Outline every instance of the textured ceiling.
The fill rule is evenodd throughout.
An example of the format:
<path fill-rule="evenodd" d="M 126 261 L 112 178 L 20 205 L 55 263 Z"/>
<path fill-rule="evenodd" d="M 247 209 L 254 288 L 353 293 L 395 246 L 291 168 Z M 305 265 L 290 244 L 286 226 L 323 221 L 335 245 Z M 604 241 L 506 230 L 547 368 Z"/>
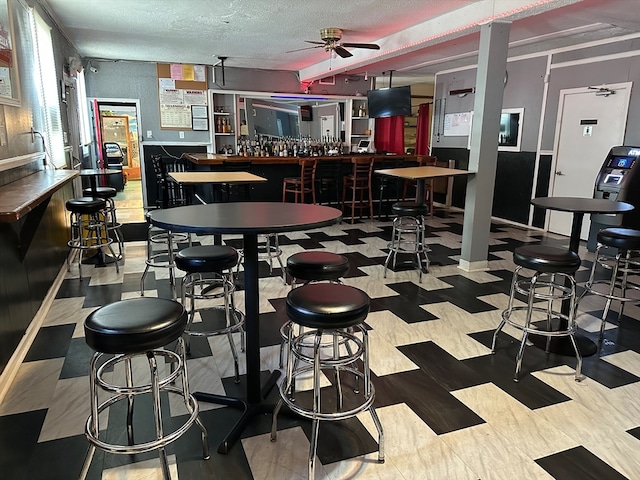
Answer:
<path fill-rule="evenodd" d="M 226 57 L 225 66 L 299 71 L 302 80 L 320 78 L 336 73 L 368 73 L 377 77 L 385 70 L 398 71 L 394 76 L 416 77 L 416 81 L 440 70 L 475 63 L 480 24 L 488 21 L 501 20 L 512 22 L 510 55 L 527 53 L 640 32 L 640 0 L 345 0 L 341 1 L 293 0 L 37 0 L 48 10 L 84 58 L 204 64 L 211 65 L 218 63 L 218 57 Z M 381 50 L 350 49 L 353 58 L 333 58 L 321 48 L 285 53 L 310 46 L 305 40 L 320 41 L 320 28 L 337 27 L 343 30 L 343 42 L 379 43 Z"/>

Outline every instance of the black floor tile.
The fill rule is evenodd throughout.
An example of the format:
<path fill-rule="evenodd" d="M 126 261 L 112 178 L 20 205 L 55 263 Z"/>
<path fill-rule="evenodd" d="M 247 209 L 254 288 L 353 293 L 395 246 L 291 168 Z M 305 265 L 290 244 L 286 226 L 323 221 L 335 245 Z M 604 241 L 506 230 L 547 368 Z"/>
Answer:
<path fill-rule="evenodd" d="M 34 478 L 29 476 L 30 461 L 46 415 L 47 410 L 38 410 L 29 412 L 4 416 L 0 416 L 0 476 L 4 479 L 21 479 Z"/>
<path fill-rule="evenodd" d="M 106 305 L 121 300 L 122 294 L 122 286 L 121 282 L 116 284 L 110 284 L 89 286 L 86 291 L 84 304 L 83 305 L 84 308 L 95 307 Z"/>
<path fill-rule="evenodd" d="M 94 352 L 86 343 L 84 337 L 80 338 L 72 338 L 64 362 L 60 375 L 60 379 L 80 377 L 89 375 L 90 362 Z"/>
<path fill-rule="evenodd" d="M 408 323 L 414 323 L 436 319 L 438 317 L 423 309 L 416 303 L 402 295 L 397 296 L 373 298 L 371 301 L 370 311 L 372 312 L 388 310 L 403 320 Z"/>
<path fill-rule="evenodd" d="M 36 444 L 28 469 L 28 475 L 22 478 L 44 480 L 76 480 L 79 476 L 89 447 L 89 443 L 83 434 Z M 102 476 L 102 465 L 105 453 L 97 451 L 92 461 L 87 480 L 100 480 Z"/>
<path fill-rule="evenodd" d="M 386 406 L 405 402 L 437 435 L 465 428 L 484 423 L 484 420 L 458 400 L 424 372 L 419 370 L 399 373 L 376 378 L 374 382 L 376 390 L 375 406 Z"/>
<path fill-rule="evenodd" d="M 425 342 L 397 347 L 404 354 L 407 358 L 420 367 L 423 372 L 429 376 L 441 386 L 448 391 L 458 390 L 483 383 L 475 371 L 451 355 L 433 342 Z"/>
<path fill-rule="evenodd" d="M 537 465 L 538 464 L 557 480 L 626 480 L 626 477 L 615 470 L 596 456 L 583 447 L 580 446 L 536 460 Z"/>
<path fill-rule="evenodd" d="M 629 434 L 640 440 L 640 426 L 637 427 L 627 431 Z M 640 421 L 639 422 L 640 424 Z"/>
<path fill-rule="evenodd" d="M 64 358 L 67 354 L 75 326 L 75 324 L 66 324 L 62 325 L 42 327 L 39 331 L 24 360 L 26 362 L 33 361 L 56 358 Z"/>

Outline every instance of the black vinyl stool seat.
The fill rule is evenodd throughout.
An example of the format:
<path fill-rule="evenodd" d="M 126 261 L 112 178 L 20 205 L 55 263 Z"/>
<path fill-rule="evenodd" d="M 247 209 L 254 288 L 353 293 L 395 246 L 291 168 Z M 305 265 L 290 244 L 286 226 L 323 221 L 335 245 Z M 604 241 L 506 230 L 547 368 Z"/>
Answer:
<path fill-rule="evenodd" d="M 179 251 L 175 258 L 176 266 L 182 270 L 191 273 L 203 273 L 214 272 L 219 273 L 225 270 L 233 268 L 237 265 L 238 259 L 238 254 L 235 248 L 229 246 L 209 245 L 203 245 L 199 246 L 191 247 Z"/>
<path fill-rule="evenodd" d="M 392 213 L 398 216 L 411 216 L 416 217 L 421 216 L 425 216 L 429 215 L 429 208 L 427 204 L 420 204 L 415 202 L 405 201 L 397 202 L 392 205 Z"/>
<path fill-rule="evenodd" d="M 542 245 L 527 245 L 517 248 L 514 252 L 513 259 L 515 264 L 521 267 L 536 271 L 540 273 L 561 273 L 572 274 L 576 272 L 580 266 L 581 261 L 578 255 L 574 252 L 564 249 L 558 247 Z"/>
<path fill-rule="evenodd" d="M 520 346 L 516 359 L 514 381 L 518 381 L 528 334 L 541 335 L 547 338 L 546 349 L 548 353 L 551 337 L 569 336 L 576 355 L 575 381 L 579 381 L 583 378 L 581 374 L 582 358 L 577 346 L 574 335 L 577 329 L 575 320 L 576 286 L 574 275 L 580 266 L 581 260 L 577 253 L 558 247 L 543 245 L 526 245 L 514 249 L 513 260 L 516 265 L 512 280 L 510 296 L 507 309 L 502 312 L 502 319 L 492 338 L 491 352 L 494 353 L 498 334 L 507 323 L 523 332 L 520 341 Z M 523 306 L 514 306 L 516 292 L 527 297 L 527 304 Z M 569 301 L 568 314 L 561 313 L 558 303 Z M 554 320 L 567 324 L 566 328 L 552 330 L 552 324 Z M 530 277 L 521 276 L 522 269 L 536 272 Z M 538 300 L 547 301 L 543 306 L 537 306 L 533 303 Z M 545 328 L 539 328 L 534 323 L 545 321 Z"/>
<path fill-rule="evenodd" d="M 117 191 L 114 187 L 102 186 L 97 186 L 94 192 L 92 188 L 83 188 L 83 195 L 86 197 L 103 198 L 101 199 L 113 198 L 117 195 Z"/>
<path fill-rule="evenodd" d="M 244 351 L 244 314 L 235 307 L 234 294 L 236 288 L 234 274 L 234 268 L 238 265 L 239 255 L 236 249 L 230 246 L 216 245 L 202 245 L 189 247 L 179 251 L 175 256 L 175 266 L 186 273 L 182 279 L 181 296 L 182 303 L 185 307 L 189 298 L 189 316 L 185 331 L 187 352 L 190 353 L 190 337 L 209 337 L 219 335 L 227 336 L 234 360 L 235 382 L 239 383 L 239 370 L 237 349 L 232 335 L 235 331 L 240 333 L 242 351 Z M 204 325 L 205 320 L 217 312 L 223 312 L 224 322 L 217 321 L 215 328 Z M 196 308 L 196 300 L 214 300 L 221 299 L 222 305 L 209 305 Z M 200 315 L 203 322 L 194 326 L 196 313 Z M 211 318 L 212 322 L 219 319 Z"/>
<path fill-rule="evenodd" d="M 209 459 L 207 432 L 199 417 L 198 403 L 189 390 L 184 343 L 181 336 L 187 323 L 187 314 L 183 306 L 174 301 L 160 298 L 133 298 L 112 303 L 97 309 L 88 316 L 84 324 L 86 342 L 95 352 L 90 363 L 90 382 L 91 412 L 86 424 L 85 435 L 90 444 L 80 477 L 86 479 L 96 448 L 115 454 L 134 455 L 158 449 L 164 479 L 170 479 L 170 475 L 165 446 L 179 438 L 195 423 L 201 430 L 203 457 Z M 152 396 L 156 438 L 134 441 L 133 417 L 135 396 L 147 394 Z M 117 435 L 105 435 L 105 426 L 100 427 L 100 414 L 121 400 L 127 400 L 126 428 L 128 444 L 110 443 L 100 437 L 117 438 Z M 181 396 L 189 415 L 179 427 L 165 435 L 162 416 L 161 399 L 165 394 L 176 394 Z M 134 382 L 132 361 L 145 356 L 149 367 L 149 377 L 136 372 L 136 386 Z M 163 357 L 165 363 L 172 363 L 171 372 L 162 378 L 158 370 L 157 357 Z M 114 366 L 124 363 L 124 378 L 119 384 Z M 176 352 L 163 348 L 173 341 L 177 341 Z M 109 397 L 99 404 L 99 392 L 109 392 Z M 105 375 L 112 372 L 113 379 L 108 382 Z M 113 418 L 109 418 L 109 427 L 113 427 Z"/>
<path fill-rule="evenodd" d="M 597 244 L 594 261 L 590 273 L 589 278 L 584 286 L 584 291 L 578 300 L 578 304 L 587 294 L 593 294 L 605 298 L 606 302 L 601 319 L 601 324 L 599 336 L 599 342 L 603 341 L 605 328 L 612 301 L 621 302 L 617 317 L 619 322 L 622 319 L 625 303 L 640 303 L 640 295 L 630 295 L 630 293 L 640 291 L 640 285 L 629 280 L 629 276 L 636 276 L 640 274 L 640 230 L 613 227 L 600 230 L 597 235 Z M 595 279 L 598 270 L 611 270 L 611 275 L 605 279 Z M 607 255 L 607 248 L 617 249 L 616 254 Z"/>
<path fill-rule="evenodd" d="M 388 245 L 389 252 L 385 261 L 383 277 L 386 278 L 389 262 L 393 257 L 392 269 L 396 268 L 397 253 L 415 255 L 416 259 L 417 267 L 419 271 L 419 282 L 421 282 L 423 272 L 428 272 L 430 262 L 427 253 L 429 250 L 424 241 L 425 231 L 424 217 L 429 214 L 429 209 L 428 205 L 421 203 L 403 201 L 392 204 L 392 212 L 395 216 L 393 222 L 391 243 L 390 241 Z"/>
<path fill-rule="evenodd" d="M 280 397 L 273 414 L 271 440 L 275 441 L 277 437 L 277 415 L 284 404 L 293 412 L 312 420 L 312 430 L 309 453 L 308 478 L 313 479 L 320 421 L 335 421 L 351 418 L 366 410 L 370 412 L 379 437 L 378 462 L 384 462 L 384 444 L 382 427 L 373 406 L 375 391 L 370 376 L 368 342 L 368 335 L 364 323 L 370 308 L 370 299 L 365 292 L 354 287 L 333 283 L 312 283 L 291 290 L 287 296 L 286 309 L 288 317 L 296 324 L 311 329 L 296 336 L 293 328 L 288 331 L 287 346 L 289 351 L 285 377 L 279 386 Z M 320 386 L 322 370 L 333 370 L 338 402 L 321 405 L 323 398 Z M 310 371 L 313 376 L 313 391 L 312 400 L 296 397 L 296 378 L 306 376 Z M 340 377 L 340 371 L 354 376 L 353 394 L 343 395 L 342 383 L 347 379 Z M 331 354 L 321 355 L 323 348 L 323 337 L 331 338 L 334 346 Z M 359 380 L 363 380 L 363 389 L 359 388 Z"/>
<path fill-rule="evenodd" d="M 118 258 L 121 259 L 124 251 L 124 244 L 120 229 L 122 224 L 117 219 L 116 208 L 114 200 L 117 194 L 117 188 L 105 186 L 97 186 L 94 193 L 93 188 L 83 188 L 83 195 L 86 197 L 91 197 L 104 199 L 106 202 L 105 210 L 107 227 L 115 236 L 119 251 Z"/>
<path fill-rule="evenodd" d="M 292 286 L 297 279 L 306 282 L 312 281 L 333 280 L 335 281 L 344 276 L 349 270 L 349 264 L 348 259 L 344 256 L 330 252 L 320 251 L 308 251 L 294 254 L 287 258 L 287 272 L 292 278 Z"/>
<path fill-rule="evenodd" d="M 66 260 L 67 264 L 67 270 L 70 271 L 70 257 L 74 249 L 79 251 L 79 257 L 78 264 L 80 281 L 82 279 L 82 265 L 83 255 L 85 251 L 106 247 L 114 258 L 117 258 L 113 250 L 111 245 L 113 241 L 109 235 L 109 230 L 106 221 L 106 202 L 104 199 L 89 197 L 80 197 L 67 200 L 65 204 L 66 208 L 70 213 L 71 236 L 67 244 L 70 250 Z M 119 273 L 119 268 L 117 260 L 115 262 L 116 272 Z"/>
<path fill-rule="evenodd" d="M 90 197 L 80 197 L 78 198 L 70 199 L 66 201 L 66 206 L 67 210 L 74 213 L 85 214 L 90 214 L 97 213 L 105 208 L 105 201 L 101 199 Z"/>
<path fill-rule="evenodd" d="M 341 283 L 341 279 L 349 270 L 349 263 L 347 257 L 332 252 L 318 251 L 308 251 L 296 253 L 287 258 L 287 273 L 291 278 L 291 287 L 294 288 L 300 284 L 307 284 L 313 282 L 325 281 Z M 288 330 L 294 325 L 290 319 L 280 328 L 281 340 L 279 363 L 280 368 L 283 368 L 284 362 L 284 354 L 286 341 L 288 337 Z"/>

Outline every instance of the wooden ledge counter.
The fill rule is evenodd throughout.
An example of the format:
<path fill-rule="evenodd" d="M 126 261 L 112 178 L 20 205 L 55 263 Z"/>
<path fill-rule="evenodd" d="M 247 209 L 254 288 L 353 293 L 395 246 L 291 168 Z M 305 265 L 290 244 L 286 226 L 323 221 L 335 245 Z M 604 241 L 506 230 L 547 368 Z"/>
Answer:
<path fill-rule="evenodd" d="M 78 172 L 74 170 L 41 170 L 7 184 L 0 187 L 0 223 L 8 223 L 17 221 L 28 213 L 66 184 L 78 176 Z"/>

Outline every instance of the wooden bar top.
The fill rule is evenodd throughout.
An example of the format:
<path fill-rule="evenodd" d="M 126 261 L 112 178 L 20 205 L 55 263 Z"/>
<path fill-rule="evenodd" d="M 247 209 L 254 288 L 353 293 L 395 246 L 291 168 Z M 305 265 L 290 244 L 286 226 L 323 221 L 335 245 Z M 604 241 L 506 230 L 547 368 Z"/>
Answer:
<path fill-rule="evenodd" d="M 47 198 L 51 196 L 59 189 L 74 178 L 78 176 L 78 172 L 73 170 L 41 170 L 27 176 L 0 187 L 0 222 L 4 223 L 15 222 L 25 215 Z"/>
<path fill-rule="evenodd" d="M 281 157 L 277 156 L 265 157 L 260 157 L 252 156 L 248 157 L 207 153 L 185 153 L 181 156 L 186 159 L 195 164 L 202 165 L 220 165 L 224 162 L 245 162 L 249 161 L 254 164 L 297 164 L 301 158 L 310 158 L 322 161 L 335 160 L 342 160 L 348 163 L 352 158 L 365 157 L 372 157 L 377 161 L 400 159 L 417 159 L 417 155 L 397 155 L 375 154 L 349 154 L 333 156 L 294 157 Z"/>

